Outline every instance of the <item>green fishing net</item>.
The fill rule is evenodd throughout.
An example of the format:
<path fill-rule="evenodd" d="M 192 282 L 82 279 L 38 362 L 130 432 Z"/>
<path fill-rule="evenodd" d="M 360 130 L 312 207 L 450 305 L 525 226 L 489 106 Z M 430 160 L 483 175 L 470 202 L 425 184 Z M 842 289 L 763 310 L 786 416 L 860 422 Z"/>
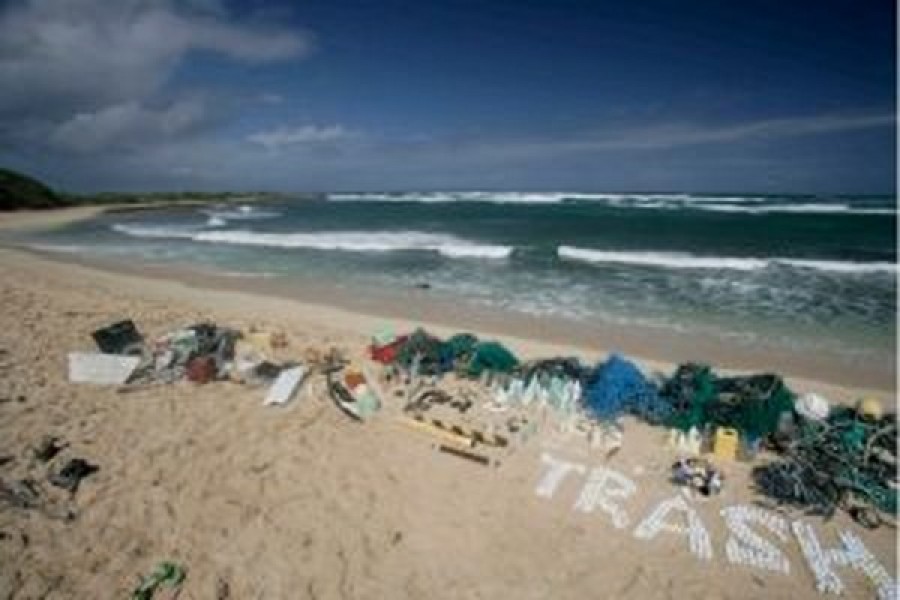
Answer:
<path fill-rule="evenodd" d="M 794 395 L 784 384 L 780 377 L 770 374 L 720 378 L 708 366 L 689 363 L 680 366 L 663 387 L 662 395 L 672 406 L 672 413 L 667 425 L 686 431 L 695 426 L 700 431 L 708 425 L 735 428 L 747 439 L 759 439 L 776 432 L 784 415 L 793 413 Z"/>

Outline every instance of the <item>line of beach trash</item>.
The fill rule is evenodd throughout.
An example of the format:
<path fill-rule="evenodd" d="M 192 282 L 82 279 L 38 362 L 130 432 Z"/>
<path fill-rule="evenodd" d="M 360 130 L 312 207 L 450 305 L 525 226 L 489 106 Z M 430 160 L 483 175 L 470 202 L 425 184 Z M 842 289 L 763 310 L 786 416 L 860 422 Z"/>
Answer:
<path fill-rule="evenodd" d="M 841 509 L 869 529 L 897 519 L 897 415 L 883 412 L 880 402 L 865 398 L 853 406 L 834 405 L 814 392 L 797 397 L 775 373 L 723 377 L 704 364 L 680 364 L 671 375 L 646 376 L 633 362 L 617 353 L 592 366 L 572 356 L 523 361 L 501 343 L 463 332 L 442 340 L 420 328 L 402 336 L 385 326 L 373 334 L 366 361 L 350 361 L 335 347 L 324 353 L 308 348 L 301 361 L 275 362 L 270 357 L 291 344 L 284 331 L 239 330 L 204 322 L 175 330 L 150 342 L 145 339 L 129 319 L 93 332 L 99 352 L 74 352 L 69 355 L 69 380 L 137 388 L 185 380 L 200 384 L 221 380 L 266 388 L 264 405 L 286 405 L 304 389 L 308 395 L 327 396 L 345 417 L 361 424 L 383 412 L 392 412 L 396 423 L 435 439 L 439 451 L 483 465 L 499 465 L 498 452 L 507 452 L 538 434 L 582 438 L 589 448 L 610 456 L 622 448 L 625 415 L 668 430 L 667 443 L 682 456 L 672 467 L 672 480 L 706 496 L 718 493 L 725 479 L 714 463 L 739 460 L 754 461 L 753 487 L 772 504 L 828 517 Z"/>
<path fill-rule="evenodd" d="M 581 444 L 607 458 L 622 450 L 627 419 L 641 421 L 665 431 L 665 445 L 678 454 L 669 477 L 691 498 L 717 495 L 725 484 L 723 465 L 735 461 L 752 462 L 752 486 L 764 499 L 758 505 L 830 517 L 842 510 L 867 529 L 897 522 L 897 420 L 873 399 L 861 399 L 855 406 L 835 405 L 814 392 L 798 396 L 774 373 L 724 377 L 705 364 L 681 363 L 672 373 L 645 375 L 634 362 L 615 352 L 593 366 L 566 355 L 524 362 L 502 343 L 461 332 L 444 340 L 420 328 L 399 336 L 388 326 L 372 334 L 364 359 L 351 359 L 339 349 L 298 348 L 284 331 L 253 327 L 243 330 L 202 321 L 148 340 L 131 320 L 121 320 L 91 333 L 97 349 L 68 353 L 68 380 L 73 383 L 115 386 L 123 394 L 181 382 L 199 385 L 220 381 L 260 390 L 264 405 L 281 406 L 306 400 L 329 400 L 355 427 L 381 418 L 431 440 L 437 452 L 486 467 L 499 467 L 506 456 L 539 437 L 544 446 Z M 47 435 L 29 450 L 28 477 L 0 480 L 0 505 L 38 513 L 53 520 L 70 521 L 79 517 L 75 497 L 82 482 L 102 467 L 72 453 L 67 441 Z M 180 564 L 165 560 L 136 584 L 131 597 L 137 600 L 151 599 L 162 588 L 180 589 L 188 573 Z M 16 460 L 13 455 L 0 455 L 0 467 Z"/>

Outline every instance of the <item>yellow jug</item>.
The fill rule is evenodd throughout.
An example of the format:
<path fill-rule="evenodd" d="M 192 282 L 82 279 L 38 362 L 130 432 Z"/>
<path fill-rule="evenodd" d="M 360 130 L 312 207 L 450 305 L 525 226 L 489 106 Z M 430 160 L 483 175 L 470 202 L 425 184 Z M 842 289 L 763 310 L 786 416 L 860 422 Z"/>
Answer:
<path fill-rule="evenodd" d="M 739 435 L 736 429 L 720 427 L 716 429 L 713 452 L 717 458 L 727 460 L 736 460 L 739 439 Z"/>

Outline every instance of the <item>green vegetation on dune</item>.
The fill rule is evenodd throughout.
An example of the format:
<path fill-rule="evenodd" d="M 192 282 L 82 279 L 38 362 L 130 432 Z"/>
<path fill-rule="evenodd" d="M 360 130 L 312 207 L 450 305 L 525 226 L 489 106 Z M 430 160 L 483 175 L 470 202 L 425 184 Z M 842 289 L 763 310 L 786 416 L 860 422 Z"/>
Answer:
<path fill-rule="evenodd" d="M 56 194 L 51 188 L 37 180 L 23 174 L 10 170 L 0 168 L 0 210 L 39 209 L 55 208 L 70 205 L 69 200 Z"/>

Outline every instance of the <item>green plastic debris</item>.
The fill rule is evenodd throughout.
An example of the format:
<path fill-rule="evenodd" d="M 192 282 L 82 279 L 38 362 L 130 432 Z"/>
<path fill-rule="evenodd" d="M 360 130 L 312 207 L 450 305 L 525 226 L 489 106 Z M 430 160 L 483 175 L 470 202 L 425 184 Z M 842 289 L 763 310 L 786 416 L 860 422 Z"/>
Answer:
<path fill-rule="evenodd" d="M 158 564 L 151 574 L 143 578 L 140 584 L 132 593 L 131 600 L 152 600 L 156 592 L 162 587 L 176 588 L 182 584 L 186 577 L 186 572 L 184 568 L 177 564 L 172 562 L 165 561 Z"/>
<path fill-rule="evenodd" d="M 669 426 L 685 431 L 695 428 L 702 431 L 707 425 L 737 428 L 747 439 L 761 439 L 778 431 L 783 417 L 793 413 L 794 395 L 784 384 L 780 377 L 770 374 L 735 377 L 719 377 L 707 366 L 688 363 L 680 366 L 663 387 L 661 395 L 671 406 L 671 415 L 668 422 Z"/>
<path fill-rule="evenodd" d="M 373 391 L 366 389 L 366 391 L 357 397 L 356 402 L 358 414 L 361 418 L 365 419 L 371 416 L 380 410 L 381 406 L 379 399 Z"/>
<path fill-rule="evenodd" d="M 180 363 L 185 362 L 191 357 L 197 354 L 199 350 L 199 341 L 195 331 L 188 329 L 183 329 L 172 333 L 169 338 L 169 346 L 176 356 L 176 362 Z"/>
<path fill-rule="evenodd" d="M 693 428 L 700 429 L 709 419 L 707 413 L 709 405 L 715 400 L 716 396 L 711 369 L 704 365 L 687 364 L 680 366 L 663 390 L 664 395 L 672 398 L 674 412 L 668 425 L 688 433 Z"/>
<path fill-rule="evenodd" d="M 483 371 L 510 373 L 519 366 L 519 360 L 500 343 L 492 341 L 480 342 L 477 337 L 469 333 L 459 333 L 444 341 L 429 334 L 420 328 L 415 330 L 397 351 L 395 362 L 404 369 L 410 369 L 417 375 L 439 375 L 455 370 L 459 375 L 479 377 Z"/>
<path fill-rule="evenodd" d="M 469 333 L 459 333 L 448 339 L 445 343 L 445 347 L 450 356 L 457 361 L 464 360 L 468 360 L 472 355 L 478 342 L 477 337 Z"/>
<path fill-rule="evenodd" d="M 476 377 L 480 376 L 483 371 L 488 371 L 508 373 L 512 371 L 518 366 L 519 362 L 517 358 L 504 346 L 498 342 L 490 341 L 478 343 L 475 347 L 468 369 L 469 375 Z"/>

